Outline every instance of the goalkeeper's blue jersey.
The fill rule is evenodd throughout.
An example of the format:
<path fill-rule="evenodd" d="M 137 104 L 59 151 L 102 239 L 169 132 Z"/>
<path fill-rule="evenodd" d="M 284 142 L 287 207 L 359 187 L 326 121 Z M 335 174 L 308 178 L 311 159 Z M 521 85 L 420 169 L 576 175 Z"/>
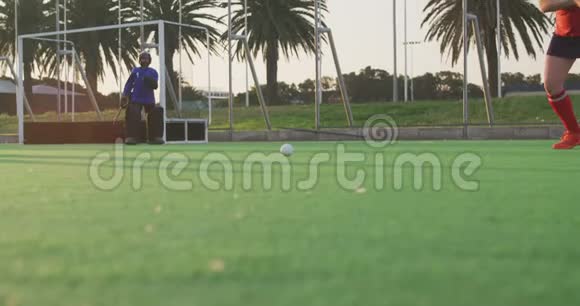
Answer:
<path fill-rule="evenodd" d="M 148 77 L 158 82 L 158 74 L 156 70 L 151 68 L 136 67 L 138 68 L 134 68 L 125 86 L 123 95 L 130 98 L 131 102 L 135 103 L 146 104 L 155 104 L 155 98 L 154 89 L 148 87 L 145 83 L 145 78 Z"/>

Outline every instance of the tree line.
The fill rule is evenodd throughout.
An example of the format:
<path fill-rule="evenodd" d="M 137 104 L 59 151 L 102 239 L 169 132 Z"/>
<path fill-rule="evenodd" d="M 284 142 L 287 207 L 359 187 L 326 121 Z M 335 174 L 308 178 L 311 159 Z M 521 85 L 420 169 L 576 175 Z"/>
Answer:
<path fill-rule="evenodd" d="M 374 68 L 369 66 L 357 72 L 352 72 L 344 76 L 350 99 L 354 103 L 385 102 L 392 102 L 393 92 L 393 75 L 385 70 Z M 446 101 L 461 100 L 463 95 L 463 77 L 460 73 L 449 71 L 442 71 L 435 73 L 426 73 L 409 79 L 409 84 L 413 84 L 414 99 L 420 101 Z M 269 102 L 274 105 L 297 104 L 310 104 L 314 102 L 315 90 L 315 80 L 308 79 L 298 84 L 281 82 L 278 85 L 280 92 L 280 100 Z M 511 91 L 543 91 L 543 82 L 540 74 L 526 75 L 519 73 L 502 73 L 502 86 L 504 94 Z M 342 103 L 336 78 L 326 76 L 322 78 L 323 103 Z M 484 98 L 483 90 L 478 84 L 469 83 L 468 88 L 470 98 Z M 571 89 L 580 89 L 580 74 L 570 74 L 566 86 Z M 255 106 L 258 102 L 255 87 L 250 90 L 250 102 Z M 404 76 L 398 76 L 399 94 L 404 92 Z M 241 105 L 245 103 L 245 93 L 238 93 L 235 102 Z M 412 92 L 409 88 L 409 98 Z"/>
<path fill-rule="evenodd" d="M 232 0 L 233 10 L 232 30 L 234 35 L 247 34 L 252 57 L 262 53 L 267 66 L 267 93 L 270 100 L 277 100 L 278 90 L 278 61 L 283 57 L 289 58 L 303 52 L 309 54 L 314 53 L 314 0 L 248 0 L 246 8 L 244 0 Z M 210 42 L 206 42 L 206 32 L 183 27 L 181 42 L 177 26 L 166 26 L 165 35 L 166 66 L 173 83 L 177 87 L 177 75 L 173 62 L 180 45 L 184 46 L 185 55 L 195 62 L 207 47 L 214 53 L 223 52 L 228 39 L 226 11 L 227 0 L 183 0 L 180 8 L 180 0 L 144 0 L 144 19 L 178 22 L 182 14 L 182 23 L 207 28 L 210 34 Z M 111 70 L 115 78 L 119 78 L 117 72 L 120 66 L 127 70 L 131 69 L 140 50 L 140 28 L 123 29 L 122 52 L 118 55 L 119 39 L 118 30 L 89 32 L 82 35 L 70 35 L 68 39 L 73 42 L 82 62 L 91 87 L 96 91 L 106 72 Z M 15 16 L 18 15 L 18 34 L 42 33 L 56 30 L 56 0 L 0 0 L 0 56 L 15 56 Z M 66 1 L 68 5 L 68 18 L 66 26 L 70 29 L 75 29 L 117 24 L 120 10 L 122 23 L 138 22 L 141 18 L 139 1 L 131 0 L 60 0 L 61 6 Z M 34 76 L 38 79 L 55 78 L 57 60 L 55 43 L 48 43 L 44 41 L 26 40 L 23 48 L 25 92 L 31 92 Z M 235 56 L 241 60 L 247 55 L 243 52 L 242 43 L 234 43 Z M 145 37 L 157 39 L 158 34 L 155 27 L 145 27 Z M 323 21 L 327 9 L 326 0 L 320 0 Z M 243 29 L 247 18 L 249 29 Z M 60 29 L 64 29 L 64 22 L 60 22 Z"/>
<path fill-rule="evenodd" d="M 393 75 L 384 70 L 375 68 L 369 66 L 359 71 L 344 75 L 345 83 L 352 103 L 362 103 L 392 101 L 393 93 Z M 421 76 L 414 77 L 408 84 L 413 84 L 414 100 L 450 100 L 461 99 L 463 94 L 463 79 L 462 74 L 449 71 L 443 71 L 436 73 L 427 73 Z M 315 81 L 310 78 L 300 83 L 296 84 L 279 83 L 280 99 L 276 101 L 269 101 L 270 104 L 308 104 L 313 103 L 315 94 Z M 323 103 L 340 103 L 341 101 L 337 80 L 328 76 L 322 78 Z M 474 84 L 469 84 L 470 97 L 477 98 L 483 97 L 483 92 L 480 87 Z M 398 91 L 402 94 L 404 90 L 404 76 L 398 76 Z M 250 96 L 251 104 L 257 104 L 256 88 L 252 88 Z M 243 103 L 245 99 L 245 93 L 239 93 L 236 98 L 236 103 Z M 411 89 L 408 96 L 411 97 Z"/>
<path fill-rule="evenodd" d="M 248 5 L 244 8 L 244 0 L 233 0 L 233 34 L 240 35 L 247 32 L 251 55 L 255 57 L 261 54 L 266 64 L 267 85 L 265 91 L 268 101 L 284 101 L 280 96 L 294 89 L 284 87 L 278 80 L 278 63 L 280 59 L 295 57 L 302 53 L 310 54 L 314 53 L 314 0 L 247 0 Z M 187 56 L 195 60 L 205 47 L 215 52 L 223 50 L 227 37 L 225 11 L 227 0 L 182 0 L 183 8 L 179 9 L 179 0 L 145 0 L 144 16 L 145 20 L 164 20 L 177 22 L 182 11 L 183 23 L 205 27 L 211 32 L 210 44 L 206 44 L 205 33 L 184 28 L 182 40 Z M 96 89 L 106 70 L 112 71 L 116 79 L 119 65 L 130 70 L 140 49 L 138 29 L 129 29 L 123 32 L 122 53 L 118 59 L 117 50 L 119 43 L 117 31 L 92 32 L 82 37 L 69 37 L 75 44 L 91 86 Z M 519 59 L 521 45 L 528 56 L 535 57 L 543 45 L 543 39 L 550 30 L 551 22 L 534 4 L 526 0 L 501 1 L 500 40 L 505 57 Z M 462 0 L 429 0 L 423 9 L 424 15 L 420 26 L 428 28 L 424 41 L 438 41 L 440 45 L 440 55 L 450 60 L 452 65 L 458 64 L 463 44 L 474 45 L 475 34 L 470 26 L 468 34 L 469 40 L 464 43 L 462 35 L 462 7 Z M 14 29 L 15 1 L 18 1 L 19 34 L 55 31 L 56 0 L 0 0 L 0 56 L 14 56 Z M 122 3 L 121 18 L 123 23 L 139 21 L 139 0 L 67 0 L 69 12 L 68 29 L 117 24 L 118 3 Z M 486 59 L 489 64 L 489 79 L 491 84 L 497 84 L 498 61 L 496 36 L 499 30 L 497 26 L 496 1 L 482 0 L 467 0 L 469 11 L 479 17 Z M 27 41 L 24 47 L 24 77 L 26 90 L 30 92 L 33 73 L 42 78 L 53 76 L 57 66 L 54 46 L 45 42 Z M 442 75 L 428 74 L 417 78 L 416 89 L 425 87 L 437 97 L 456 97 L 455 87 L 448 85 L 457 82 L 457 75 L 442 72 Z M 175 83 L 176 75 L 172 60 L 180 44 L 176 27 L 166 27 L 166 61 L 169 74 Z M 356 91 L 368 85 L 358 85 L 362 77 L 358 74 L 348 76 L 348 82 L 352 88 L 354 100 L 365 95 Z M 362 76 L 376 86 L 387 77 L 380 71 L 374 77 Z M 235 55 L 239 60 L 245 57 L 241 43 L 235 43 Z M 382 92 L 368 97 L 389 96 L 389 85 L 380 86 Z M 146 37 L 156 37 L 155 29 L 146 27 Z M 323 13 L 322 19 L 327 12 L 327 0 L 320 0 Z M 421 89 L 414 92 L 420 96 L 425 92 Z M 247 17 L 248 29 L 243 29 Z M 496 89 L 493 85 L 492 90 L 495 95 Z"/>

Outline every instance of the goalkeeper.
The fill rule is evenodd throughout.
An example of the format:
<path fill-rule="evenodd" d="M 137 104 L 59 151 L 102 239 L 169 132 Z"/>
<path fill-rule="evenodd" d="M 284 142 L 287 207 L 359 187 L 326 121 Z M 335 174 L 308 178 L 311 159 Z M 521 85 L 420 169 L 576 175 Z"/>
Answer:
<path fill-rule="evenodd" d="M 147 52 L 142 52 L 139 57 L 139 62 L 140 66 L 133 69 L 131 74 L 125 85 L 123 94 L 124 102 L 127 106 L 126 113 L 126 138 L 125 143 L 129 145 L 136 145 L 142 137 L 143 133 L 141 121 L 141 115 L 143 108 L 147 114 L 147 137 L 150 144 L 163 144 L 163 115 L 164 109 L 156 105 L 154 92 L 158 87 L 158 74 L 156 70 L 149 67 L 152 61 L 151 55 Z"/>

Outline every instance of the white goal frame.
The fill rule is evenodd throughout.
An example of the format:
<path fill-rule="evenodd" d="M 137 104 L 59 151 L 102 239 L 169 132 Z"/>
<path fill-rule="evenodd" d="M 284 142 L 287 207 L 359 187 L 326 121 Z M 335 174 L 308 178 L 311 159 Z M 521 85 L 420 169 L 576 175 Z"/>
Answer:
<path fill-rule="evenodd" d="M 95 31 L 100 31 L 130 28 L 142 28 L 146 26 L 157 26 L 158 36 L 158 42 L 153 44 L 149 43 L 142 44 L 142 47 L 153 48 L 157 49 L 159 58 L 159 101 L 156 103 L 167 110 L 167 103 L 166 98 L 168 92 L 166 66 L 165 60 L 166 54 L 165 48 L 166 44 L 165 29 L 165 25 L 173 25 L 192 28 L 205 31 L 207 35 L 208 65 L 207 69 L 208 77 L 208 102 L 211 106 L 211 93 L 212 89 L 211 74 L 211 49 L 209 45 L 210 39 L 209 29 L 190 25 L 161 20 L 149 21 L 128 23 L 86 28 L 75 29 L 64 31 L 59 31 L 19 35 L 17 40 L 18 42 L 18 53 L 17 94 L 18 140 L 18 144 L 24 144 L 24 125 L 25 119 L 24 115 L 25 101 L 23 78 L 24 73 L 23 68 L 24 40 L 29 39 L 47 39 L 67 34 L 77 34 Z M 166 127 L 166 123 L 184 118 L 169 118 L 166 111 L 164 113 L 164 140 L 167 141 Z M 178 105 L 175 105 L 177 113 L 180 113 L 181 101 L 173 101 Z M 199 142 L 186 142 L 189 143 L 206 143 L 207 141 Z M 193 121 L 198 121 L 201 119 L 190 119 Z"/>

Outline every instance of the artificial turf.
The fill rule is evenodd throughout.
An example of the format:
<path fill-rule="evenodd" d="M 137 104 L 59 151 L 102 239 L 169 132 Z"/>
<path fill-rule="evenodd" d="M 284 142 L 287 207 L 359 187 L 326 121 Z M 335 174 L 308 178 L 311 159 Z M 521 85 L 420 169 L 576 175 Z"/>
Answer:
<path fill-rule="evenodd" d="M 276 153 L 280 143 L 248 143 L 126 148 L 122 184 L 111 192 L 97 189 L 89 178 L 89 162 L 98 152 L 113 152 L 113 146 L 0 146 L 0 305 L 14 306 L 123 305 L 129 306 L 216 305 L 397 305 L 511 305 L 574 305 L 580 302 L 579 244 L 580 212 L 578 185 L 580 178 L 580 151 L 554 152 L 546 141 L 483 142 L 401 142 L 382 149 L 372 149 L 363 143 L 345 142 L 348 151 L 365 153 L 368 160 L 347 166 L 347 176 L 352 179 L 359 169 L 368 173 L 363 186 L 347 190 L 339 185 L 335 143 L 294 143 L 297 153 L 290 158 L 292 172 L 291 191 L 282 191 L 281 167 L 276 166 L 272 190 L 265 190 L 261 184 L 262 171 L 255 166 L 250 173 L 257 181 L 248 191 L 243 187 L 243 162 L 252 152 Z M 426 179 L 424 189 L 414 190 L 412 169 L 408 164 L 403 171 L 405 186 L 399 191 L 394 185 L 394 161 L 405 153 L 430 153 L 441 161 L 442 177 L 441 191 L 433 191 L 433 179 Z M 215 153 L 206 160 L 215 160 L 218 152 L 232 159 L 233 190 L 212 191 L 204 187 L 199 176 L 201 160 L 210 152 Z M 192 191 L 172 191 L 163 186 L 158 174 L 160 159 L 177 161 L 181 155 L 190 159 L 186 170 L 175 178 L 193 181 Z M 460 153 L 475 153 L 483 163 L 475 173 L 462 177 L 480 182 L 478 191 L 463 191 L 452 179 L 452 163 Z M 298 185 L 315 168 L 308 163 L 316 153 L 331 153 L 333 161 L 320 165 L 319 179 L 313 188 L 300 191 Z M 141 191 L 132 190 L 132 161 L 137 154 L 150 151 L 152 159 L 144 164 Z M 375 174 L 377 154 L 384 157 L 384 188 L 377 191 Z M 215 164 L 209 168 L 212 179 L 224 178 L 224 171 Z M 102 175 L 113 174 L 112 161 L 104 165 Z M 434 173 L 427 169 L 425 177 Z"/>

